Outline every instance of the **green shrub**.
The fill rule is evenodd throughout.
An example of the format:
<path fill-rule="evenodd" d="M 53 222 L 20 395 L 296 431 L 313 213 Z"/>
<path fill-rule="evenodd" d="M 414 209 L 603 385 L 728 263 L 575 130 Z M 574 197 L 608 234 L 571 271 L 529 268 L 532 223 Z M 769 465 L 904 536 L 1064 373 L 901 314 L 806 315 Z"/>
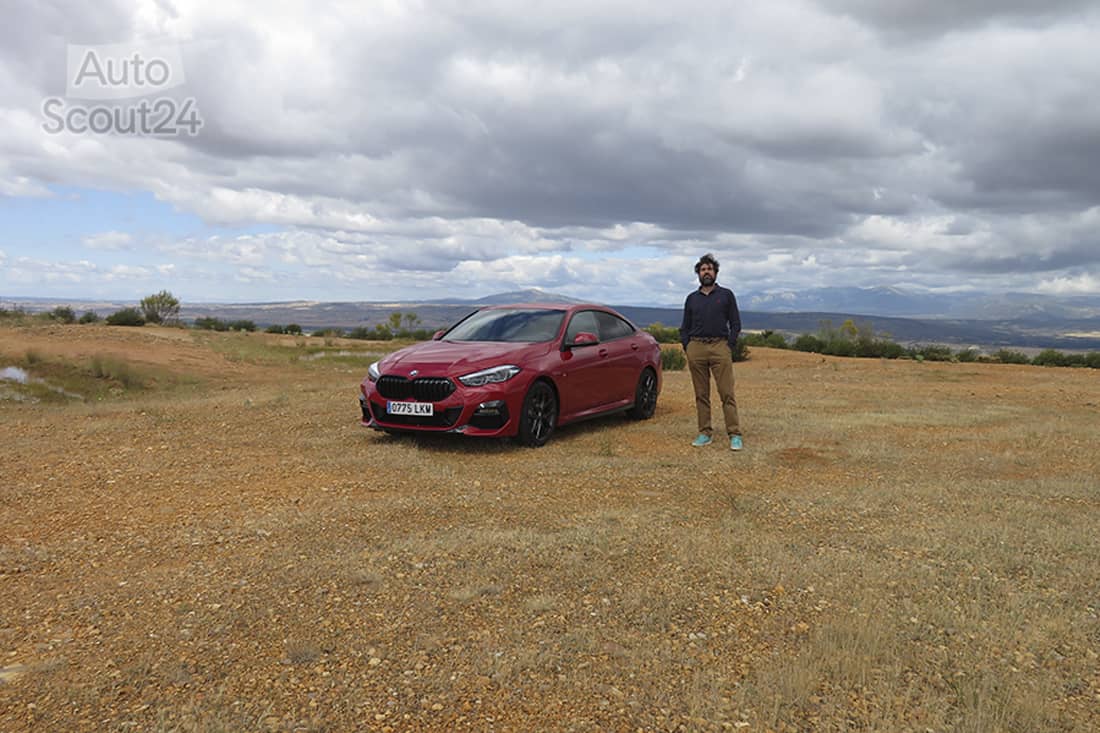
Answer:
<path fill-rule="evenodd" d="M 66 324 L 71 324 L 76 322 L 76 316 L 72 308 L 68 306 L 57 306 L 49 312 L 49 319 Z"/>
<path fill-rule="evenodd" d="M 144 316 L 140 310 L 133 307 L 129 307 L 117 311 L 106 318 L 107 325 L 126 326 L 143 326 L 145 322 Z"/>
<path fill-rule="evenodd" d="M 857 356 L 857 344 L 854 342 L 843 337 L 834 337 L 825 341 L 824 346 L 821 353 L 834 356 L 851 357 Z"/>
<path fill-rule="evenodd" d="M 13 320 L 22 319 L 27 315 L 24 309 L 20 307 L 15 307 L 11 309 L 7 309 L 0 307 L 0 320 L 10 319 Z"/>
<path fill-rule="evenodd" d="M 785 349 L 791 348 L 783 334 L 768 330 L 758 333 L 749 333 L 743 335 L 746 346 L 752 346 Z"/>
<path fill-rule="evenodd" d="M 674 347 L 662 347 L 661 352 L 661 359 L 662 369 L 668 371 L 679 371 L 685 369 L 687 362 L 686 354 L 679 345 Z"/>
<path fill-rule="evenodd" d="M 809 334 L 802 334 L 795 339 L 792 346 L 795 350 L 814 353 L 823 353 L 825 346 L 824 341 L 815 335 Z"/>
<path fill-rule="evenodd" d="M 1100 352 L 1091 352 L 1083 356 L 1084 366 L 1091 368 L 1100 368 Z"/>
<path fill-rule="evenodd" d="M 643 329 L 652 336 L 660 343 L 680 343 L 680 338 L 679 329 L 675 327 L 667 327 L 659 323 L 653 323 Z"/>
<path fill-rule="evenodd" d="M 994 359 L 1000 363 L 1009 364 L 1029 364 L 1030 360 L 1028 356 L 1021 352 L 1002 348 L 991 355 Z"/>
<path fill-rule="evenodd" d="M 268 326 L 265 330 L 266 333 L 275 334 L 285 334 L 286 332 L 285 328 L 280 325 L 275 324 Z"/>
<path fill-rule="evenodd" d="M 257 330 L 256 324 L 251 320 L 238 320 L 227 323 L 229 330 L 240 331 L 253 332 Z"/>
<path fill-rule="evenodd" d="M 973 348 L 967 347 L 969 348 L 960 349 L 956 354 L 957 361 L 964 363 L 978 362 L 980 354 L 978 350 Z"/>
<path fill-rule="evenodd" d="M 333 338 L 340 338 L 344 336 L 343 330 L 339 328 L 329 327 L 312 332 L 312 337 Z"/>
<path fill-rule="evenodd" d="M 302 329 L 300 325 L 293 323 L 287 325 L 285 329 L 285 333 L 293 335 L 302 335 Z"/>
<path fill-rule="evenodd" d="M 372 330 L 364 326 L 360 326 L 353 329 L 347 333 L 347 338 L 362 340 L 368 340 L 372 338 Z"/>
<path fill-rule="evenodd" d="M 376 324 L 371 331 L 371 340 L 390 340 L 394 338 L 394 332 L 387 324 Z"/>
<path fill-rule="evenodd" d="M 949 347 L 941 345 L 932 344 L 930 345 L 918 345 L 909 349 L 909 354 L 915 358 L 919 356 L 921 361 L 950 361 L 954 358 L 954 354 Z"/>
<path fill-rule="evenodd" d="M 742 362 L 748 360 L 749 356 L 749 350 L 745 340 L 744 336 L 739 336 L 734 346 L 731 350 L 732 361 L 737 362 Z"/>
<path fill-rule="evenodd" d="M 1035 356 L 1031 361 L 1032 364 L 1040 366 L 1070 366 L 1071 360 L 1067 355 L 1053 349 L 1045 349 Z"/>
<path fill-rule="evenodd" d="M 211 317 L 201 317 L 195 319 L 193 327 L 204 330 L 211 330 L 220 332 L 229 330 L 229 324 L 217 318 Z"/>
<path fill-rule="evenodd" d="M 99 321 L 100 317 L 93 311 L 89 310 L 84 312 L 79 319 L 79 324 L 86 324 L 95 323 Z"/>

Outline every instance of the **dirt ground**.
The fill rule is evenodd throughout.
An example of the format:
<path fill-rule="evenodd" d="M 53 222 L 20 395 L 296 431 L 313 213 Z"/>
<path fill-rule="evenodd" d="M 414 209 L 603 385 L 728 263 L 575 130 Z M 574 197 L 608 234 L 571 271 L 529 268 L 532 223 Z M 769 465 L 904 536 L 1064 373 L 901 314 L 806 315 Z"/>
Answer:
<path fill-rule="evenodd" d="M 636 423 L 617 416 L 564 428 L 543 449 L 456 437 L 424 439 L 383 435 L 358 426 L 357 387 L 370 359 L 340 352 L 387 348 L 339 339 L 326 343 L 331 359 L 306 352 L 319 339 L 95 326 L 0 328 L 0 367 L 30 362 L 80 365 L 100 354 L 182 380 L 151 379 L 143 389 L 119 389 L 97 401 L 0 402 L 0 731 L 688 730 L 1095 730 L 1100 728 L 1100 630 L 1098 377 L 1093 370 L 845 359 L 760 348 L 735 368 L 746 450 L 693 449 L 694 411 L 687 372 L 668 372 L 655 419 Z"/>

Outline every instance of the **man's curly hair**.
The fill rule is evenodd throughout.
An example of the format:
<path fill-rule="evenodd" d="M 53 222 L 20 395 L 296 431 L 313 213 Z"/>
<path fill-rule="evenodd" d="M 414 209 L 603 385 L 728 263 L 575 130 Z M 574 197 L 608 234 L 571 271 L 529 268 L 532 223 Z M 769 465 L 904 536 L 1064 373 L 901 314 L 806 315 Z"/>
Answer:
<path fill-rule="evenodd" d="M 705 253 L 695 265 L 694 270 L 697 275 L 702 265 L 707 264 L 712 266 L 716 275 L 719 271 L 719 263 L 715 257 L 710 253 Z"/>

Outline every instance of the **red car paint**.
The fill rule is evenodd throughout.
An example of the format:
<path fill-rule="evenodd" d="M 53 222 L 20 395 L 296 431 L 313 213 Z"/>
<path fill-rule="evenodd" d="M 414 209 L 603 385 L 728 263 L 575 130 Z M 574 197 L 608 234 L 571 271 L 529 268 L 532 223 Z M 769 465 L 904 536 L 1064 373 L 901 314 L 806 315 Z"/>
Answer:
<path fill-rule="evenodd" d="M 431 340 L 389 354 L 374 366 L 382 383 L 368 375 L 361 383 L 362 425 L 390 431 L 427 432 L 459 432 L 473 436 L 505 437 L 518 435 L 532 446 L 546 441 L 530 438 L 531 416 L 526 431 L 521 431 L 526 397 L 549 394 L 541 386 L 532 393 L 533 385 L 540 382 L 552 389 L 553 420 L 550 429 L 596 415 L 627 410 L 639 418 L 651 417 L 661 385 L 660 347 L 654 339 L 611 308 L 592 304 L 518 304 L 483 308 Z M 468 324 L 500 322 L 507 318 L 541 319 L 540 341 L 449 340 L 447 335 L 472 331 Z M 477 386 L 466 386 L 459 378 L 510 364 L 520 370 L 505 381 Z M 395 402 L 431 402 L 431 418 L 390 414 L 386 405 Z M 562 314 L 555 330 L 552 325 L 556 313 Z M 494 415 L 497 403 L 504 408 Z"/>

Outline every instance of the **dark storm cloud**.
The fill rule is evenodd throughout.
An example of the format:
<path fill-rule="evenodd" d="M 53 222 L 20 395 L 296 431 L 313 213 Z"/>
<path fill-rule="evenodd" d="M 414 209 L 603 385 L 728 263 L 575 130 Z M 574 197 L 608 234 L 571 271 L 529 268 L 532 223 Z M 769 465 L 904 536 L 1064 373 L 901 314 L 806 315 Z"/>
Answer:
<path fill-rule="evenodd" d="M 1100 264 L 1088 212 L 1100 202 L 1100 27 L 1094 3 L 799 1 L 746 5 L 685 1 L 674 5 L 568 2 L 526 8 L 493 2 L 378 5 L 369 11 L 343 6 L 320 12 L 306 3 L 277 3 L 260 12 L 232 2 L 151 0 L 137 5 L 116 0 L 91 6 L 58 2 L 21 5 L 17 22 L 0 27 L 0 88 L 9 91 L 0 108 L 36 111 L 40 98 L 64 89 L 65 43 L 115 43 L 156 32 L 178 33 L 188 74 L 183 94 L 195 97 L 206 123 L 200 136 L 169 141 L 97 140 L 40 141 L 29 123 L 0 143 L 0 184 L 17 191 L 24 180 L 141 188 L 217 224 L 271 224 L 311 235 L 282 241 L 280 253 L 310 241 L 328 267 L 347 261 L 398 270 L 411 248 L 424 253 L 422 268 L 436 270 L 508 256 L 519 237 L 523 256 L 544 257 L 619 249 L 642 240 L 656 252 L 679 252 L 706 244 L 758 258 L 748 268 L 758 277 L 785 277 L 801 262 L 814 278 L 841 252 L 885 270 L 893 266 L 935 278 L 1053 271 Z M 483 219 L 539 231 L 478 231 Z M 634 226 L 622 239 L 605 236 L 605 230 Z"/>
<path fill-rule="evenodd" d="M 66 44 L 90 44 L 113 43 L 130 38 L 132 30 L 131 7 L 123 0 L 106 0 L 90 3 L 79 0 L 16 0 L 15 8 L 5 7 L 3 13 L 8 22 L 0 23 L 0 63 L 26 86 L 51 94 L 65 94 Z"/>
<path fill-rule="evenodd" d="M 1093 0 L 1046 0 L 1042 2 L 1031 0 L 821 0 L 824 6 L 836 12 L 847 14 L 863 22 L 893 34 L 929 37 L 952 31 L 963 31 L 994 22 L 1025 25 L 1052 23 L 1073 15 L 1074 11 L 1094 8 Z"/>

